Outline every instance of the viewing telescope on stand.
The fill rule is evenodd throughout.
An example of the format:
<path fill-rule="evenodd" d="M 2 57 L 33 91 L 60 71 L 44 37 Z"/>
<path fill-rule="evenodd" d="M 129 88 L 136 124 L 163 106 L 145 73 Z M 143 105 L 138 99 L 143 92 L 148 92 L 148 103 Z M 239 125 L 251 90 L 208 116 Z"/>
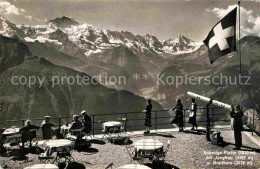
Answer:
<path fill-rule="evenodd" d="M 209 106 L 212 104 L 217 106 L 222 107 L 226 109 L 230 110 L 231 106 L 231 105 L 223 103 L 219 101 L 210 99 L 210 98 L 196 94 L 192 92 L 187 92 L 188 95 L 191 96 L 196 99 L 207 102 L 206 106 L 207 112 L 207 120 L 206 133 L 206 137 L 209 142 L 210 140 L 210 125 L 209 110 Z"/>

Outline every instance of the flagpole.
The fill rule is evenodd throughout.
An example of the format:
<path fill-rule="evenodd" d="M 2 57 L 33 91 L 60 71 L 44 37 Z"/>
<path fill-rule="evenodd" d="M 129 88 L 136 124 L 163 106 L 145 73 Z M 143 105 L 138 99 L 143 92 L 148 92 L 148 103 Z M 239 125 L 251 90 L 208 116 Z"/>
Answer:
<path fill-rule="evenodd" d="M 239 70 L 239 78 L 241 78 L 242 70 L 242 66 L 241 51 L 241 46 L 240 37 L 241 39 L 240 34 L 240 1 L 238 1 L 238 17 L 239 21 L 238 26 L 238 42 L 239 48 L 237 52 L 238 52 L 239 60 L 239 67 L 240 65 Z M 241 105 L 242 103 L 242 91 L 241 84 L 239 84 L 240 86 L 240 106 L 243 106 Z"/>

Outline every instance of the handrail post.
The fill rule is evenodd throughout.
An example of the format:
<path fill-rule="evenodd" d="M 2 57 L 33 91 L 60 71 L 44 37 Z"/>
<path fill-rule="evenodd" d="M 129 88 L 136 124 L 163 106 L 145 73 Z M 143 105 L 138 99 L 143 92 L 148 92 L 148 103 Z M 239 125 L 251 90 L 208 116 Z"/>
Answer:
<path fill-rule="evenodd" d="M 210 137 L 211 131 L 210 132 L 211 128 L 210 124 L 209 111 L 209 107 L 212 103 L 212 100 L 210 100 L 210 102 L 206 105 L 207 113 L 207 118 L 206 133 L 206 139 L 209 141 L 211 141 Z"/>
<path fill-rule="evenodd" d="M 157 111 L 155 111 L 155 132 L 157 129 Z"/>
<path fill-rule="evenodd" d="M 95 125 L 95 117 L 96 116 L 92 115 L 92 120 L 93 118 L 92 123 L 92 132 L 94 138 L 95 127 L 94 123 Z"/>
<path fill-rule="evenodd" d="M 255 115 L 255 111 L 253 109 L 253 118 L 252 131 L 252 136 L 254 132 L 254 127 Z"/>
<path fill-rule="evenodd" d="M 183 128 L 185 128 L 185 121 L 186 111 L 187 110 L 183 109 L 184 110 L 183 119 Z"/>
<path fill-rule="evenodd" d="M 212 117 L 211 122 L 212 120 L 212 126 L 214 123 L 214 106 L 212 109 Z"/>
<path fill-rule="evenodd" d="M 127 119 L 128 121 L 127 117 L 127 113 L 125 113 L 125 134 L 127 131 Z"/>

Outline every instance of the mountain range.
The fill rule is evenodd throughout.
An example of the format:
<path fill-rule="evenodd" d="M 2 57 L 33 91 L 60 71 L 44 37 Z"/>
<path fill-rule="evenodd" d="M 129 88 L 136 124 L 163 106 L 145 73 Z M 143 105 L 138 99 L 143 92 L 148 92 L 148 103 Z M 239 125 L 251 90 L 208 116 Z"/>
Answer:
<path fill-rule="evenodd" d="M 31 119 L 42 118 L 46 115 L 50 115 L 52 117 L 58 117 L 61 115 L 66 117 L 70 117 L 75 114 L 79 114 L 85 108 L 89 114 L 96 115 L 101 114 L 140 111 L 144 110 L 147 103 L 145 99 L 128 91 L 111 89 L 99 84 L 95 80 L 91 83 L 85 85 L 73 84 L 67 82 L 61 83 L 53 82 L 55 81 L 52 77 L 75 77 L 78 75 L 82 77 L 92 78 L 89 75 L 63 66 L 58 66 L 54 64 L 42 57 L 34 56 L 26 45 L 22 42 L 15 38 L 15 39 L 0 35 L 0 64 L 1 68 L 0 75 L 0 102 L 3 107 L 0 111 L 0 115 L 1 121 L 20 119 Z M 44 79 L 43 84 L 35 83 L 33 85 L 29 85 L 28 78 L 33 76 Z M 19 81 L 19 77 L 27 77 L 27 82 L 17 84 Z M 153 101 L 154 109 L 162 109 L 161 105 Z M 143 119 L 144 115 L 140 113 L 135 116 Z M 14 124 L 10 122 L 1 126 L 9 126 Z M 13 77 L 17 77 L 17 79 L 13 81 Z M 55 83 L 58 85 L 52 85 Z"/>
<path fill-rule="evenodd" d="M 51 20 L 43 25 L 29 26 L 31 25 L 16 25 L 1 16 L 0 21 L 0 32 L 3 36 L 8 37 L 27 47 L 27 49 L 23 51 L 26 55 L 37 56 L 37 60 L 43 60 L 60 68 L 85 74 L 92 76 L 102 75 L 113 76 L 122 76 L 126 77 L 126 84 L 115 84 L 109 83 L 105 84 L 104 90 L 112 90 L 116 93 L 124 91 L 130 94 L 134 93 L 133 97 L 140 98 L 136 95 L 147 98 L 151 98 L 157 101 L 165 108 L 169 108 L 173 106 L 177 98 L 182 98 L 186 108 L 190 103 L 186 92 L 191 91 L 222 101 L 228 104 L 240 103 L 240 85 L 206 84 L 202 83 L 194 85 L 190 84 L 184 84 L 177 87 L 175 82 L 170 85 L 157 84 L 158 76 L 164 75 L 163 81 L 167 76 L 198 77 L 213 76 L 222 74 L 229 77 L 236 77 L 239 73 L 239 67 L 237 54 L 233 53 L 218 60 L 211 65 L 208 58 L 207 47 L 200 42 L 195 42 L 182 35 L 165 40 L 160 40 L 156 37 L 148 34 L 144 35 L 138 35 L 125 31 L 102 30 L 88 24 L 81 24 L 69 17 L 64 16 Z M 242 62 L 242 73 L 251 77 L 251 86 L 242 86 L 242 103 L 245 107 L 260 110 L 259 99 L 259 60 L 260 56 L 259 46 L 260 42 L 259 37 L 253 36 L 246 36 L 240 40 L 241 44 Z M 0 72 L 6 72 L 15 65 L 25 64 L 29 62 L 18 59 L 14 63 L 10 57 L 7 61 L 1 62 Z M 140 75 L 139 80 L 134 78 L 135 73 Z M 144 74 L 149 74 L 148 78 L 144 80 Z M 202 106 L 206 103 L 199 103 Z"/>
<path fill-rule="evenodd" d="M 114 85 L 107 84 L 107 86 L 118 89 L 125 89 L 140 95 L 143 95 L 142 90 L 143 89 L 155 86 L 155 81 L 152 77 L 140 83 L 132 79 L 134 74 L 159 74 L 162 69 L 168 65 L 168 58 L 187 53 L 191 53 L 200 49 L 202 45 L 201 43 L 196 43 L 189 39 L 181 35 L 178 36 L 174 39 L 170 39 L 162 41 L 159 40 L 154 36 L 148 34 L 144 35 L 136 35 L 130 32 L 122 31 L 121 32 L 108 30 L 102 30 L 88 24 L 80 24 L 70 17 L 62 16 L 64 17 L 52 19 L 44 25 L 31 26 L 27 25 L 15 25 L 4 18 L 0 18 L 0 34 L 9 37 L 17 36 L 21 40 L 26 43 L 34 55 L 40 56 L 45 58 L 57 65 L 69 67 L 75 70 L 87 73 L 92 76 L 106 74 L 109 76 L 125 76 L 127 79 L 127 84 L 122 85 L 118 84 Z"/>

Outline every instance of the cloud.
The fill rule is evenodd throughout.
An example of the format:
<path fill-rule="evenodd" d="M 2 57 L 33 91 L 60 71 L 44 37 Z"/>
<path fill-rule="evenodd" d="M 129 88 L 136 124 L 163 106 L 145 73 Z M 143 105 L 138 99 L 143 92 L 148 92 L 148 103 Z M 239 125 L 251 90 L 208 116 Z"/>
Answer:
<path fill-rule="evenodd" d="M 28 18 L 26 19 L 29 19 L 30 23 L 32 20 L 32 16 L 28 15 L 24 17 Z"/>
<path fill-rule="evenodd" d="M 242 36 L 251 35 L 255 35 L 260 36 L 260 16 L 255 15 L 252 10 L 248 10 L 243 7 L 240 7 L 241 25 L 241 34 Z M 214 14 L 219 18 L 220 18 L 224 17 L 227 13 L 236 7 L 238 6 L 236 5 L 230 5 L 232 6 L 228 6 L 226 9 L 220 8 L 207 9 L 206 11 Z"/>
<path fill-rule="evenodd" d="M 0 1 L 0 13 L 2 14 L 9 15 L 11 14 L 16 15 L 20 15 L 22 13 L 27 12 L 23 9 L 20 9 L 18 8 L 14 5 L 6 1 Z"/>

